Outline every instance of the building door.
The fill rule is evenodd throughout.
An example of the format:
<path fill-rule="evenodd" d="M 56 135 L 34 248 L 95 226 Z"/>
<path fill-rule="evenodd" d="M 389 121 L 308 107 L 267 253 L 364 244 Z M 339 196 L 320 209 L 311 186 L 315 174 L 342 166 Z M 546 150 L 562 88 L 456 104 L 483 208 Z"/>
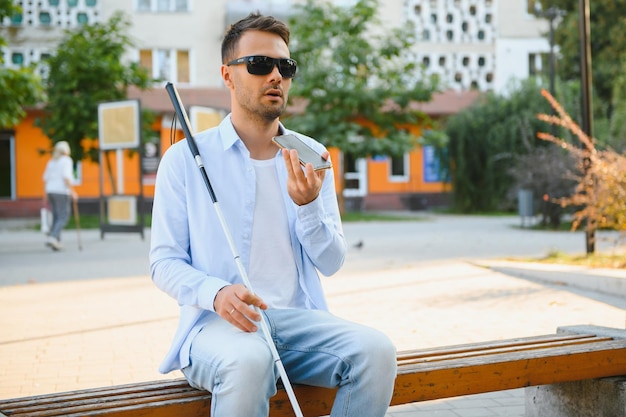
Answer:
<path fill-rule="evenodd" d="M 14 156 L 14 141 L 13 134 L 9 132 L 0 132 L 0 199 L 15 199 L 15 171 L 14 167 L 15 163 Z"/>

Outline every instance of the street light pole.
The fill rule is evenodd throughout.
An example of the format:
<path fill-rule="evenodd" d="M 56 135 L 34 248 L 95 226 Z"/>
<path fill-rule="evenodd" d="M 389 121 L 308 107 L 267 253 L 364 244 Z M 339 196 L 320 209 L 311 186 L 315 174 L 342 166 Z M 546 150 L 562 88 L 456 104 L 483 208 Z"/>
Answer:
<path fill-rule="evenodd" d="M 592 99 L 591 93 L 592 85 L 591 54 L 590 35 L 590 15 L 589 0 L 579 0 L 579 27 L 580 35 L 581 79 L 582 101 L 582 130 L 591 138 L 593 136 Z M 586 252 L 588 255 L 595 252 L 595 220 L 588 217 L 586 231 Z M 590 167 L 590 160 L 586 160 L 585 165 L 586 172 Z"/>

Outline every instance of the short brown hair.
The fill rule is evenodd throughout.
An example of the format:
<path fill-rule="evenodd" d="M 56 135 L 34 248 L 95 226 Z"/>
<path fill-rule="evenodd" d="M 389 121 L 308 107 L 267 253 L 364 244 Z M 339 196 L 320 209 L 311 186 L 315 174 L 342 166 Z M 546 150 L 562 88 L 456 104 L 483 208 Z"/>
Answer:
<path fill-rule="evenodd" d="M 228 27 L 225 33 L 221 48 L 222 60 L 224 64 L 235 58 L 236 48 L 241 37 L 246 31 L 255 30 L 277 34 L 289 45 L 290 31 L 286 24 L 272 16 L 265 16 L 258 13 L 251 13 L 246 17 L 234 23 Z"/>

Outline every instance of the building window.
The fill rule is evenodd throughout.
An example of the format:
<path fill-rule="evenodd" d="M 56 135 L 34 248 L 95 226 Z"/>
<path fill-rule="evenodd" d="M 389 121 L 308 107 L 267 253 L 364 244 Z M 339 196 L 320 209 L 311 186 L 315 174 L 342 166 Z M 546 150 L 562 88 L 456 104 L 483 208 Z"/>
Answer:
<path fill-rule="evenodd" d="M 463 78 L 461 73 L 458 72 L 456 73 L 454 78 L 456 82 L 461 83 Z"/>
<path fill-rule="evenodd" d="M 48 2 L 50 6 L 59 6 L 59 0 L 49 0 Z"/>
<path fill-rule="evenodd" d="M 485 77 L 486 81 L 489 83 L 491 83 L 493 80 L 493 74 L 491 73 L 487 73 Z"/>
<path fill-rule="evenodd" d="M 454 37 L 453 32 L 452 30 L 447 30 L 446 33 L 446 38 L 449 40 L 453 40 Z"/>
<path fill-rule="evenodd" d="M 541 0 L 527 0 L 526 8 L 526 12 L 531 15 L 533 15 L 537 12 L 542 10 L 543 9 Z"/>
<path fill-rule="evenodd" d="M 463 57 L 462 61 L 462 65 L 466 67 L 469 65 L 470 61 L 469 57 Z"/>
<path fill-rule="evenodd" d="M 39 20 L 41 24 L 45 26 L 49 26 L 51 22 L 51 18 L 50 13 L 46 12 L 40 12 L 39 15 Z"/>
<path fill-rule="evenodd" d="M 461 27 L 462 27 L 462 31 L 465 33 L 467 32 L 468 28 L 468 23 L 465 21 L 463 21 Z"/>
<path fill-rule="evenodd" d="M 481 67 L 485 66 L 486 60 L 485 62 L 485 58 L 481 56 L 481 57 L 478 58 L 478 63 L 479 67 Z"/>
<path fill-rule="evenodd" d="M 545 69 L 549 67 L 549 54 L 543 53 L 545 54 L 536 54 L 532 53 L 528 55 L 528 72 L 529 76 L 540 76 L 545 73 Z"/>
<path fill-rule="evenodd" d="M 22 53 L 18 52 L 14 52 L 11 56 L 11 62 L 15 65 L 21 66 L 23 64 L 24 60 L 24 56 Z"/>
<path fill-rule="evenodd" d="M 421 15 L 421 5 L 415 5 L 414 10 L 415 15 Z"/>
<path fill-rule="evenodd" d="M 189 51 L 183 50 L 172 50 L 157 49 L 153 50 L 139 50 L 139 62 L 141 66 L 147 69 L 149 74 L 155 79 L 186 83 L 190 83 L 190 70 Z"/>
<path fill-rule="evenodd" d="M 49 59 L 51 55 L 49 53 L 43 52 L 40 54 L 39 61 L 40 61 L 37 67 L 39 73 L 42 78 L 43 79 L 47 79 L 49 74 L 49 65 L 47 61 Z"/>
<path fill-rule="evenodd" d="M 478 39 L 480 40 L 484 40 L 485 38 L 485 32 L 483 30 L 479 30 L 477 36 Z"/>
<path fill-rule="evenodd" d="M 190 76 L 189 55 L 188 51 L 183 51 L 179 50 L 177 53 L 176 67 L 177 69 L 177 82 L 182 83 L 190 83 Z"/>
<path fill-rule="evenodd" d="M 85 4 L 86 4 L 87 7 L 95 7 L 97 4 L 97 0 L 86 0 Z"/>
<path fill-rule="evenodd" d="M 441 56 L 439 59 L 439 66 L 444 67 L 446 64 L 446 60 L 445 56 Z"/>
<path fill-rule="evenodd" d="M 476 6 L 472 6 L 474 5 L 470 6 L 469 11 L 470 15 L 474 16 L 475 14 L 476 16 L 477 9 L 476 11 Z"/>
<path fill-rule="evenodd" d="M 423 66 L 427 68 L 428 67 L 430 66 L 430 58 L 428 56 L 424 56 L 426 57 L 423 57 L 422 62 Z"/>
<path fill-rule="evenodd" d="M 431 23 L 436 24 L 437 22 L 437 15 L 433 13 L 430 17 Z"/>
<path fill-rule="evenodd" d="M 452 23 L 454 19 L 453 20 L 453 16 L 451 13 L 447 14 L 446 19 L 446 20 L 448 23 Z"/>
<path fill-rule="evenodd" d="M 77 22 L 82 25 L 85 24 L 87 24 L 89 19 L 86 13 L 85 13 L 82 12 L 77 14 Z"/>
<path fill-rule="evenodd" d="M 14 25 L 21 25 L 23 17 L 21 13 L 16 13 L 18 14 L 14 14 L 11 18 L 11 24 Z"/>
<path fill-rule="evenodd" d="M 67 0 L 67 3 L 68 7 L 73 8 L 71 7 L 76 7 L 78 4 L 78 0 Z"/>
<path fill-rule="evenodd" d="M 153 12 L 161 12 L 184 11 L 189 11 L 189 0 L 137 0 L 136 4 L 136 8 L 138 11 Z"/>
<path fill-rule="evenodd" d="M 150 11 L 151 9 L 151 1 L 149 0 L 138 0 L 137 3 L 137 10 L 140 11 Z"/>
<path fill-rule="evenodd" d="M 389 158 L 389 173 L 390 181 L 395 182 L 408 181 L 409 175 L 409 153 L 402 154 L 404 155 Z"/>
<path fill-rule="evenodd" d="M 492 21 L 492 14 L 489 13 L 485 15 L 485 23 L 490 24 Z"/>
<path fill-rule="evenodd" d="M 430 40 L 430 31 L 426 29 L 426 30 L 423 31 L 423 39 L 427 41 Z"/>

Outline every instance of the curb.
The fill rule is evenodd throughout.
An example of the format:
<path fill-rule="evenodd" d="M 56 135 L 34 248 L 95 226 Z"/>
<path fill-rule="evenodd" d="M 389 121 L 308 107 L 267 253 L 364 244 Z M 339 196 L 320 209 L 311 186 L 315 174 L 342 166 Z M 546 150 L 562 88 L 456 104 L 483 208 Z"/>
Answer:
<path fill-rule="evenodd" d="M 568 286 L 579 289 L 586 290 L 621 298 L 626 300 L 626 270 L 621 269 L 595 268 L 577 266 L 539 263 L 491 260 L 471 261 L 470 263 L 509 275 L 550 284 Z"/>

